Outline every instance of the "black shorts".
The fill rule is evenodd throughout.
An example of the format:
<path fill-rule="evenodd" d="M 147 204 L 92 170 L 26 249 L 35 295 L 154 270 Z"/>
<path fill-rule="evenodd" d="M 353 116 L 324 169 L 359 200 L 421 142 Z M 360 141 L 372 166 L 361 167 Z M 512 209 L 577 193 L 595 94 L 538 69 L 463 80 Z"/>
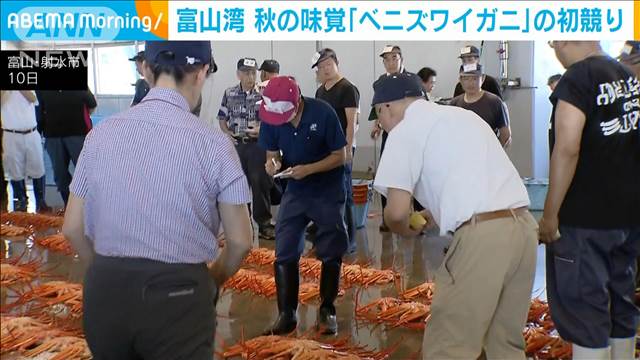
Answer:
<path fill-rule="evenodd" d="M 635 336 L 639 324 L 640 312 L 634 303 L 636 264 L 637 258 L 640 253 L 640 228 L 609 230 L 596 230 L 561 226 L 559 230 L 562 236 L 559 240 L 547 246 L 546 260 L 547 278 L 547 291 L 552 317 L 561 336 L 566 340 L 581 346 L 591 348 L 603 348 L 609 346 L 609 338 L 627 338 Z"/>
<path fill-rule="evenodd" d="M 84 310 L 83 325 L 87 341 L 95 360 L 107 359 L 212 359 L 214 347 L 215 313 L 214 300 L 216 291 L 215 286 L 209 275 L 205 264 L 170 264 L 144 259 L 131 259 L 97 256 L 87 271 L 84 284 Z"/>

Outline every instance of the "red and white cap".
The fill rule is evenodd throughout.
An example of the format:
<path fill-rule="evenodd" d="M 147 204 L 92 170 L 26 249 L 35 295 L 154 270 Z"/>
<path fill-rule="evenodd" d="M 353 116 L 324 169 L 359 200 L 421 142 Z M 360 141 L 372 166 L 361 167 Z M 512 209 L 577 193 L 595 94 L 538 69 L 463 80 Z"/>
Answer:
<path fill-rule="evenodd" d="M 263 92 L 262 101 L 259 111 L 259 118 L 265 123 L 276 126 L 282 125 L 288 122 L 295 109 L 300 97 L 300 91 L 298 86 L 293 78 L 286 76 L 281 76 L 270 79 L 266 87 Z"/>

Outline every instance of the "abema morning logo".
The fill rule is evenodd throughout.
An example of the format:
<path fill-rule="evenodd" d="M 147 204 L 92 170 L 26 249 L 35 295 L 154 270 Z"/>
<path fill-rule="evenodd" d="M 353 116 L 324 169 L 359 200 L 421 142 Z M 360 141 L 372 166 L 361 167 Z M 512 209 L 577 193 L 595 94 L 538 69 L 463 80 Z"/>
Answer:
<path fill-rule="evenodd" d="M 119 14 L 107 7 L 26 7 L 17 12 L 8 13 L 5 24 L 5 30 L 12 30 L 18 39 L 27 41 L 48 40 L 115 40 L 122 31 L 129 34 L 128 38 L 135 38 L 135 34 L 140 35 L 149 34 L 161 24 L 162 14 L 154 20 L 149 16 L 140 16 L 128 13 Z"/>

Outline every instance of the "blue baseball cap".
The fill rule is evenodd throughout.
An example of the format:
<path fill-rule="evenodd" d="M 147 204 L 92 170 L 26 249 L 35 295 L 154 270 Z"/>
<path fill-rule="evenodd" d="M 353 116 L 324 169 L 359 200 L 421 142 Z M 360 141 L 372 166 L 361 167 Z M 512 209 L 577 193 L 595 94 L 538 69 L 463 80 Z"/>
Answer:
<path fill-rule="evenodd" d="M 144 56 L 146 61 L 153 64 L 170 65 L 181 66 L 185 65 L 210 64 L 209 72 L 215 72 L 218 68 L 213 60 L 211 44 L 211 41 L 146 41 Z"/>
<path fill-rule="evenodd" d="M 372 102 L 372 106 L 377 104 L 390 102 L 402 99 L 406 97 L 421 97 L 425 95 L 419 77 L 413 73 L 406 72 L 402 73 L 385 76 L 379 79 L 373 84 L 374 94 Z"/>

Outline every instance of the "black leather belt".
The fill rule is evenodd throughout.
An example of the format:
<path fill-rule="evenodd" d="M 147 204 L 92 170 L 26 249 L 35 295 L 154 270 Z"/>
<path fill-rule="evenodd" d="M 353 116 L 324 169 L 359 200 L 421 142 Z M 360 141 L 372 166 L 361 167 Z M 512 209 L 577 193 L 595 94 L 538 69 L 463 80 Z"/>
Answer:
<path fill-rule="evenodd" d="M 247 137 L 235 137 L 239 144 L 245 144 L 257 142 L 258 140 L 257 138 Z"/>
<path fill-rule="evenodd" d="M 4 129 L 5 128 L 1 129 L 5 132 L 19 134 L 28 134 L 33 132 L 37 130 L 37 127 L 33 127 L 32 129 L 26 130 L 20 130 Z"/>

